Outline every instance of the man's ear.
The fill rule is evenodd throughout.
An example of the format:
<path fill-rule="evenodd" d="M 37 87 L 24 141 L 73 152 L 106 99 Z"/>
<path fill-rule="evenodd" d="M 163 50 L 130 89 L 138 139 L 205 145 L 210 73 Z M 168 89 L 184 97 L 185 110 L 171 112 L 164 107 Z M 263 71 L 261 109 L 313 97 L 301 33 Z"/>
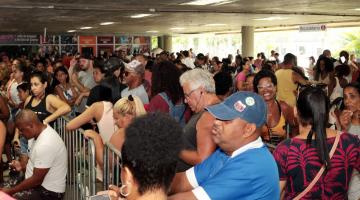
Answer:
<path fill-rule="evenodd" d="M 249 137 L 256 133 L 256 129 L 257 129 L 256 125 L 253 123 L 247 123 L 244 128 L 244 132 L 243 136 L 245 137 Z"/>
<path fill-rule="evenodd" d="M 132 173 L 128 167 L 124 166 L 123 169 L 122 174 L 123 172 L 123 178 L 126 179 L 121 181 L 124 181 L 126 183 L 131 183 L 131 185 L 134 181 L 134 178 Z"/>

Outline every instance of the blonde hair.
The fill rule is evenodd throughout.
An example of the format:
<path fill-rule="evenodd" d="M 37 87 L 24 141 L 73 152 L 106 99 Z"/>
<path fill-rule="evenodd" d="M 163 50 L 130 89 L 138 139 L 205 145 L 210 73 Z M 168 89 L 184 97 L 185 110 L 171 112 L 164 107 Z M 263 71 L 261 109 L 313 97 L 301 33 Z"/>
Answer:
<path fill-rule="evenodd" d="M 122 98 L 116 102 L 113 108 L 114 112 L 116 112 L 122 114 L 130 114 L 136 116 L 134 117 L 138 117 L 146 114 L 146 112 L 143 104 L 139 97 L 131 95 Z"/>

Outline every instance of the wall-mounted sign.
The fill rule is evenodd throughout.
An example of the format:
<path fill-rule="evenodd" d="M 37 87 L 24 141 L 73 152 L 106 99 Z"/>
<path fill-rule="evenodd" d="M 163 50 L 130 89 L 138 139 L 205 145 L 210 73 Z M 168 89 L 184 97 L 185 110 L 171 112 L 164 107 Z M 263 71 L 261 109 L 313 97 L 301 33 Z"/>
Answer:
<path fill-rule="evenodd" d="M 313 24 L 309 25 L 300 25 L 299 28 L 299 32 L 315 32 L 326 31 L 327 28 L 325 24 Z"/>

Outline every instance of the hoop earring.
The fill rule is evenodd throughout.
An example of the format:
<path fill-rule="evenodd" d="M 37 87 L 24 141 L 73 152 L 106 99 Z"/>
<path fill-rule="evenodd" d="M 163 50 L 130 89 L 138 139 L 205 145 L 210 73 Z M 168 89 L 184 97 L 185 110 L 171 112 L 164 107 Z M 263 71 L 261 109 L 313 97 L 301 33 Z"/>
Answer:
<path fill-rule="evenodd" d="M 129 186 L 125 184 L 121 186 L 120 189 L 120 194 L 125 197 L 127 197 L 130 193 L 129 189 L 127 193 L 126 192 L 125 194 L 124 189 L 128 187 Z"/>

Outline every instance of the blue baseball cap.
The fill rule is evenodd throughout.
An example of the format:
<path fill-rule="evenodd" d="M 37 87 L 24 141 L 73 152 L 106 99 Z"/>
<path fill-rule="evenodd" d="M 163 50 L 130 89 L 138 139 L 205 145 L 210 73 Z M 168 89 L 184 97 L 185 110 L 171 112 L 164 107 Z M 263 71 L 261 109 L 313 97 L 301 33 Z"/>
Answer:
<path fill-rule="evenodd" d="M 265 102 L 262 97 L 255 93 L 251 92 L 240 91 L 233 94 L 227 98 L 221 103 L 211 106 L 204 108 L 216 118 L 222 120 L 231 120 L 239 118 L 248 122 L 249 123 L 254 123 L 258 127 L 262 127 L 265 123 L 267 119 L 267 106 Z"/>

